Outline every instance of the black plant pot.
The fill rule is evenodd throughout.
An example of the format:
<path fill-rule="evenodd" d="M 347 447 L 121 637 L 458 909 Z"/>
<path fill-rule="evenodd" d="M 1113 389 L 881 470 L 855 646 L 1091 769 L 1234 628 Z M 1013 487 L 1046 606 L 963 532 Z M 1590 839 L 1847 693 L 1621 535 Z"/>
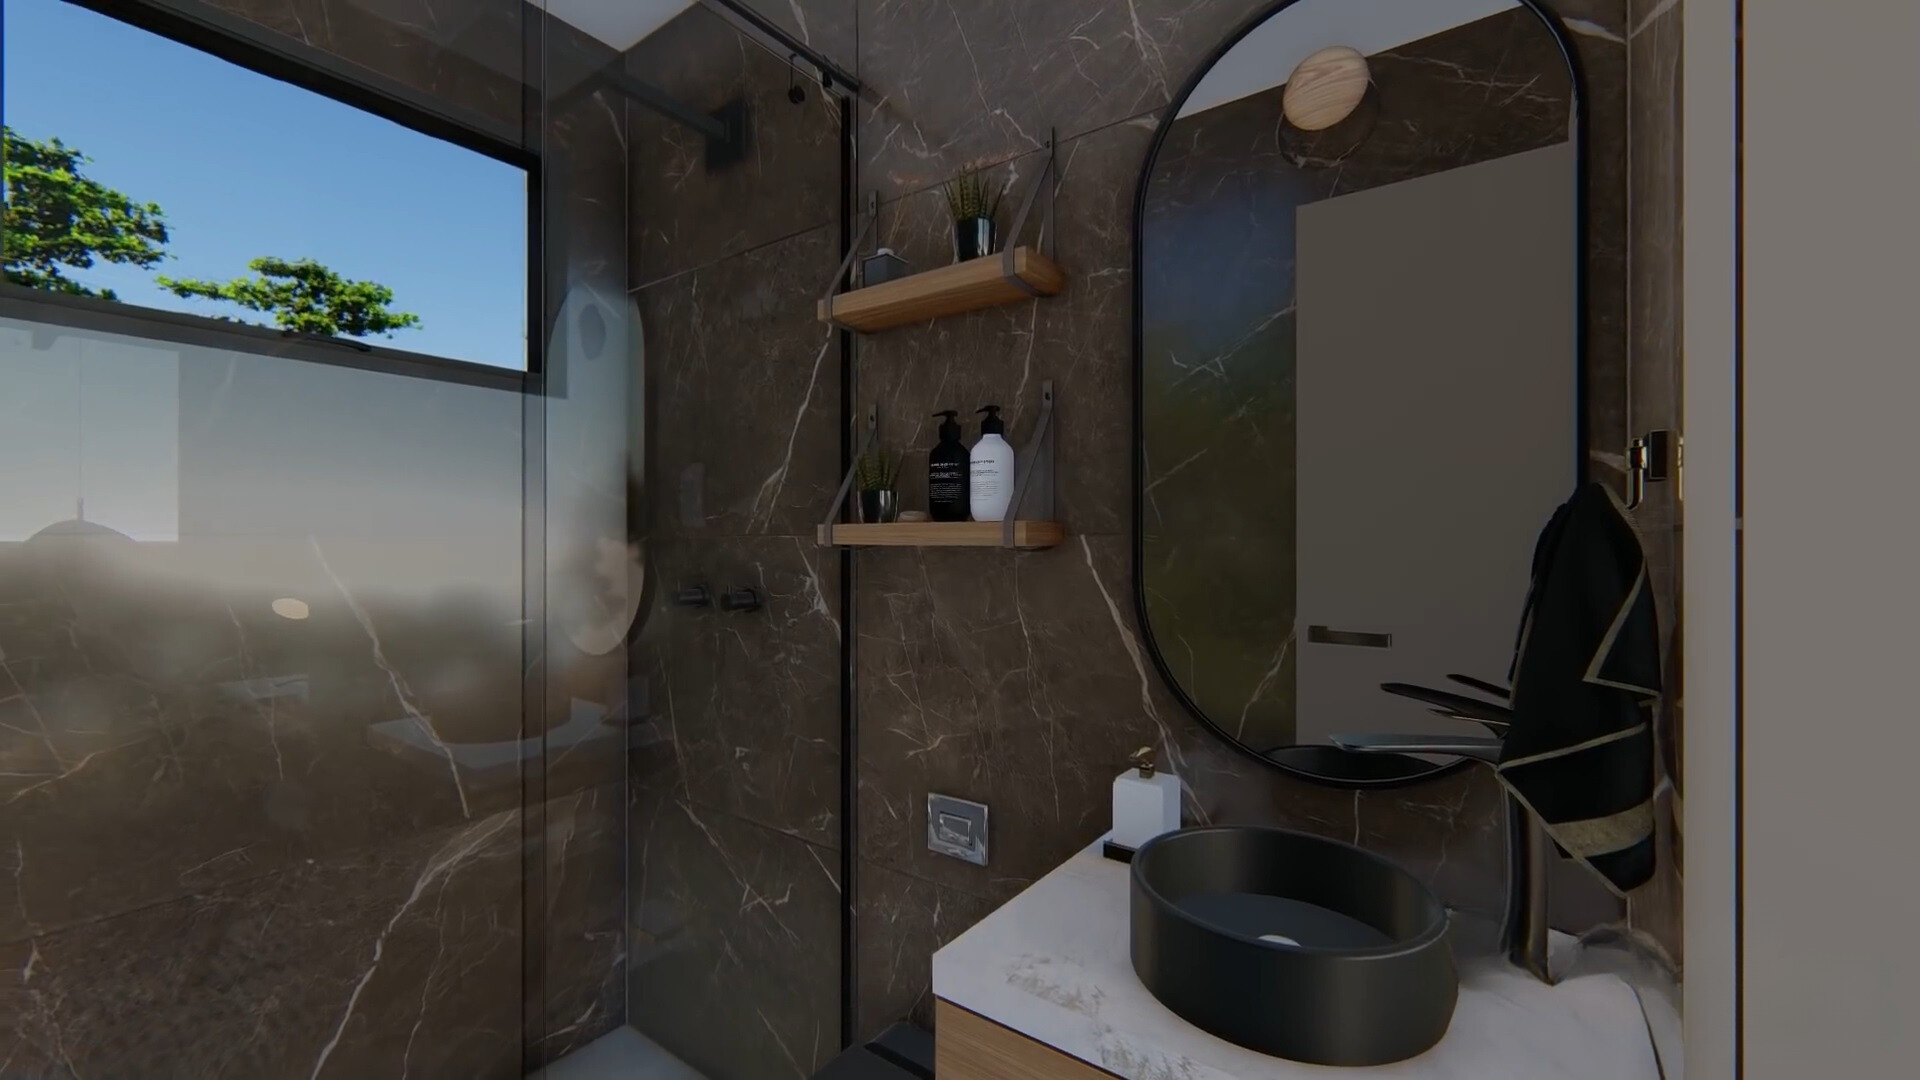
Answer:
<path fill-rule="evenodd" d="M 996 249 L 997 234 L 994 220 L 989 217 L 975 217 L 954 221 L 954 238 L 955 262 L 961 262 L 992 254 Z"/>
<path fill-rule="evenodd" d="M 859 509 L 861 522 L 869 524 L 890 523 L 896 520 L 898 512 L 896 491 L 890 490 L 864 490 L 859 493 Z"/>

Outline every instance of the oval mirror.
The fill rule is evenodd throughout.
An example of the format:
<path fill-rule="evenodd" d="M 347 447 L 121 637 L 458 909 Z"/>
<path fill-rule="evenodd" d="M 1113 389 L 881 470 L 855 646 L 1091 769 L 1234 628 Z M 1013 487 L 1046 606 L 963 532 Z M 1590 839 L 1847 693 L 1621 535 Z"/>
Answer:
<path fill-rule="evenodd" d="M 1580 102 L 1570 47 L 1558 23 L 1529 0 L 1289 0 L 1236 32 L 1188 82 L 1161 123 L 1141 177 L 1135 220 L 1136 584 L 1142 622 L 1156 662 L 1185 705 L 1228 740 L 1281 768 L 1348 785 L 1402 783 L 1455 765 L 1456 759 L 1348 753 L 1329 741 L 1343 731 L 1487 736 L 1487 728 L 1426 703 L 1381 692 L 1382 683 L 1419 684 L 1497 700 L 1511 661 L 1537 533 L 1583 476 Z"/>

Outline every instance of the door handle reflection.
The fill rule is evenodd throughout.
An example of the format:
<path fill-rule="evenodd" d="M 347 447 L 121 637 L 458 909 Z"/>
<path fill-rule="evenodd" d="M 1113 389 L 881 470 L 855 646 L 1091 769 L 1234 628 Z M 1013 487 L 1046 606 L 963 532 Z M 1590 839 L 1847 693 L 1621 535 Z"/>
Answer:
<path fill-rule="evenodd" d="M 1338 630 L 1322 625 L 1310 625 L 1308 629 L 1308 643 L 1382 649 L 1391 649 L 1393 640 L 1391 633 L 1378 633 Z"/>

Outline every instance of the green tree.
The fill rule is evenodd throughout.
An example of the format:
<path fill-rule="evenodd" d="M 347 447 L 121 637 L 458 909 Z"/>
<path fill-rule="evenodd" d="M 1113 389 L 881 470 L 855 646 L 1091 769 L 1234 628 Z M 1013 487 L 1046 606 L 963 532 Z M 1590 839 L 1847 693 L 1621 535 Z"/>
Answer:
<path fill-rule="evenodd" d="M 4 218 L 0 222 L 0 264 L 9 283 L 76 295 L 118 299 L 111 289 L 92 289 L 68 276 L 68 271 L 89 269 L 99 261 L 150 268 L 164 259 L 168 233 L 161 208 L 153 203 L 141 203 L 84 175 L 81 167 L 92 160 L 55 138 L 40 142 L 19 135 L 9 127 L 0 127 L 0 171 L 4 171 L 5 199 Z"/>
<path fill-rule="evenodd" d="M 395 330 L 420 326 L 420 318 L 413 313 L 393 311 L 387 306 L 394 300 L 392 289 L 374 282 L 349 280 L 312 259 L 287 260 L 265 255 L 248 263 L 255 276 L 236 278 L 225 282 L 157 276 L 158 283 L 180 297 L 220 300 L 272 315 L 275 323 L 284 329 L 321 334 L 359 336 L 381 333 L 390 337 Z"/>

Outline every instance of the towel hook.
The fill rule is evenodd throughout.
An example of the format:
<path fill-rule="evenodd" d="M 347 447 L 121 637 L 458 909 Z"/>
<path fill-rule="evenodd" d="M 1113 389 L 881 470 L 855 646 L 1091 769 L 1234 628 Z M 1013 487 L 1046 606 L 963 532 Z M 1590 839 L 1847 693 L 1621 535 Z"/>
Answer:
<path fill-rule="evenodd" d="M 1627 489 L 1626 508 L 1631 510 L 1644 504 L 1647 483 L 1678 479 L 1682 467 L 1683 441 L 1673 430 L 1656 429 L 1632 440 L 1628 448 Z"/>

